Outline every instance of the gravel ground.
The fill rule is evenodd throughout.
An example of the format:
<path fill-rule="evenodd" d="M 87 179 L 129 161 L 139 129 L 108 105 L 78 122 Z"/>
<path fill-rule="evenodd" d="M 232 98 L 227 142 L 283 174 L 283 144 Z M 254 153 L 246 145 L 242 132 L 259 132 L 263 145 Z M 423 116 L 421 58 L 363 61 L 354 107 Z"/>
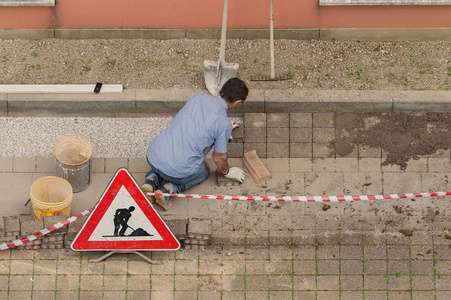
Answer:
<path fill-rule="evenodd" d="M 272 82 L 251 81 L 252 77 L 270 74 L 270 62 L 269 40 L 249 40 L 233 39 L 226 42 L 226 62 L 239 63 L 238 77 L 242 78 L 252 89 L 314 89 L 403 90 L 446 90 L 450 88 L 451 70 L 451 42 L 354 42 L 307 40 L 302 41 L 275 40 L 275 66 L 276 74 L 288 73 L 293 76 L 291 80 Z M 205 89 L 204 71 L 203 60 L 218 60 L 220 40 L 145 40 L 141 39 L 129 40 L 118 39 L 110 40 L 73 40 L 45 39 L 41 40 L 0 40 L 0 84 L 77 84 L 101 82 L 115 84 L 123 84 L 125 88 L 141 89 L 182 88 Z"/>
<path fill-rule="evenodd" d="M 63 137 L 72 135 L 84 137 L 93 145 L 93 157 L 115 158 L 122 157 L 145 157 L 149 142 L 168 126 L 173 117 L 133 118 L 76 118 L 72 117 L 56 118 L 45 117 L 35 118 L 13 117 L 0 118 L 0 141 L 0 157 L 31 157 L 38 156 L 53 157 L 53 148 L 56 142 Z M 242 123 L 242 118 L 231 118 L 233 122 Z"/>

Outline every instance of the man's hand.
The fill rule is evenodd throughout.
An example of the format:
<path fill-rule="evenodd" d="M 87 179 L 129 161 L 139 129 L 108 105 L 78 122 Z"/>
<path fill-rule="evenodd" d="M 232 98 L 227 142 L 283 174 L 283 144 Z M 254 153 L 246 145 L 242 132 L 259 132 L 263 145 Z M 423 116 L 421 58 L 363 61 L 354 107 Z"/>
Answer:
<path fill-rule="evenodd" d="M 243 183 L 245 178 L 245 173 L 244 169 L 237 167 L 230 167 L 228 173 L 224 175 L 226 178 L 237 181 L 241 183 Z"/>

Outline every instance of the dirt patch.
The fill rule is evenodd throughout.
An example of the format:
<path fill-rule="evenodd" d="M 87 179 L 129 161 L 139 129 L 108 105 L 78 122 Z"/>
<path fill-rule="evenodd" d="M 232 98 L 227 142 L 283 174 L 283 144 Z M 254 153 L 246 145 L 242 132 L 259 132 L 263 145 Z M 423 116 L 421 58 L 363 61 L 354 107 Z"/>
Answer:
<path fill-rule="evenodd" d="M 276 74 L 288 73 L 292 75 L 292 80 L 273 82 L 250 81 L 253 76 L 270 74 L 270 57 L 269 40 L 249 40 L 233 39 L 226 42 L 226 62 L 239 63 L 238 76 L 246 82 L 251 89 L 347 89 L 370 90 L 446 90 L 450 88 L 451 70 L 451 42 L 351 42 L 308 40 L 304 41 L 282 40 L 275 40 L 275 64 Z M 205 89 L 203 60 L 218 60 L 220 40 L 191 40 L 187 39 L 173 40 L 116 39 L 112 40 L 72 40 L 44 39 L 42 40 L 0 40 L 0 84 L 79 84 L 100 82 L 114 84 L 123 84 L 125 88 L 142 89 L 184 88 Z"/>
<path fill-rule="evenodd" d="M 336 114 L 335 119 L 337 133 L 334 145 L 337 155 L 342 156 L 347 156 L 354 150 L 356 145 L 362 145 L 383 150 L 385 157 L 382 165 L 398 165 L 403 169 L 407 167 L 407 162 L 411 159 L 417 159 L 422 156 L 435 153 L 439 151 L 448 151 L 451 147 L 451 115 L 435 113 L 421 114 L 404 114 L 400 113 L 382 114 L 356 114 L 348 113 L 344 114 Z"/>

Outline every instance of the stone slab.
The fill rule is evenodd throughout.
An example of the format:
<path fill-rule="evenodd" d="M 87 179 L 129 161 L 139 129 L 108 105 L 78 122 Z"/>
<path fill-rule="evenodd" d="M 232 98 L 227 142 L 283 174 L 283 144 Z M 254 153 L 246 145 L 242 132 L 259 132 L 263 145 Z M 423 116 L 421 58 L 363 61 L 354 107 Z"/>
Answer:
<path fill-rule="evenodd" d="M 320 39 L 325 40 L 333 40 L 331 39 L 347 41 L 447 41 L 451 39 L 450 28 L 416 28 L 413 30 L 410 28 L 375 28 L 371 29 L 363 28 L 349 28 L 345 29 L 320 29 Z"/>
<path fill-rule="evenodd" d="M 37 232 L 43 229 L 43 220 L 31 220 L 27 221 L 21 222 L 21 235 L 24 236 L 32 234 Z"/>
<path fill-rule="evenodd" d="M 25 204 L 30 197 L 29 192 L 30 187 L 32 183 L 32 173 L 0 173 L 0 192 L 3 198 L 1 204 L 2 204 L 1 215 L 7 215 L 30 214 L 30 208 L 25 206 Z"/>
<path fill-rule="evenodd" d="M 51 94 L 93 94 L 96 84 L 4 84 L 0 86 L 0 94 L 44 94 L 42 93 Z M 123 88 L 122 84 L 103 84 L 100 90 L 99 94 L 112 93 L 123 93 Z"/>
<path fill-rule="evenodd" d="M 197 235 L 211 235 L 212 233 L 212 221 L 213 220 L 209 219 L 190 218 L 188 221 L 188 227 L 187 234 L 190 235 L 190 234 Z"/>

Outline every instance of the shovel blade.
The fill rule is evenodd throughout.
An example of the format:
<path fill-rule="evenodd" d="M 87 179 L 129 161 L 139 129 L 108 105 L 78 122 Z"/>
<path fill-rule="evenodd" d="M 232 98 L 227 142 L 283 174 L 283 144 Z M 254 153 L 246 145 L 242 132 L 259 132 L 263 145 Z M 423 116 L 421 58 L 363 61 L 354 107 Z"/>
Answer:
<path fill-rule="evenodd" d="M 221 62 L 219 65 L 219 73 L 218 70 L 218 61 L 204 60 L 204 69 L 205 67 L 204 73 L 206 86 L 209 92 L 214 96 L 219 95 L 219 92 L 225 82 L 230 79 L 236 77 L 237 72 L 239 64 L 235 63 L 231 63 Z"/>

